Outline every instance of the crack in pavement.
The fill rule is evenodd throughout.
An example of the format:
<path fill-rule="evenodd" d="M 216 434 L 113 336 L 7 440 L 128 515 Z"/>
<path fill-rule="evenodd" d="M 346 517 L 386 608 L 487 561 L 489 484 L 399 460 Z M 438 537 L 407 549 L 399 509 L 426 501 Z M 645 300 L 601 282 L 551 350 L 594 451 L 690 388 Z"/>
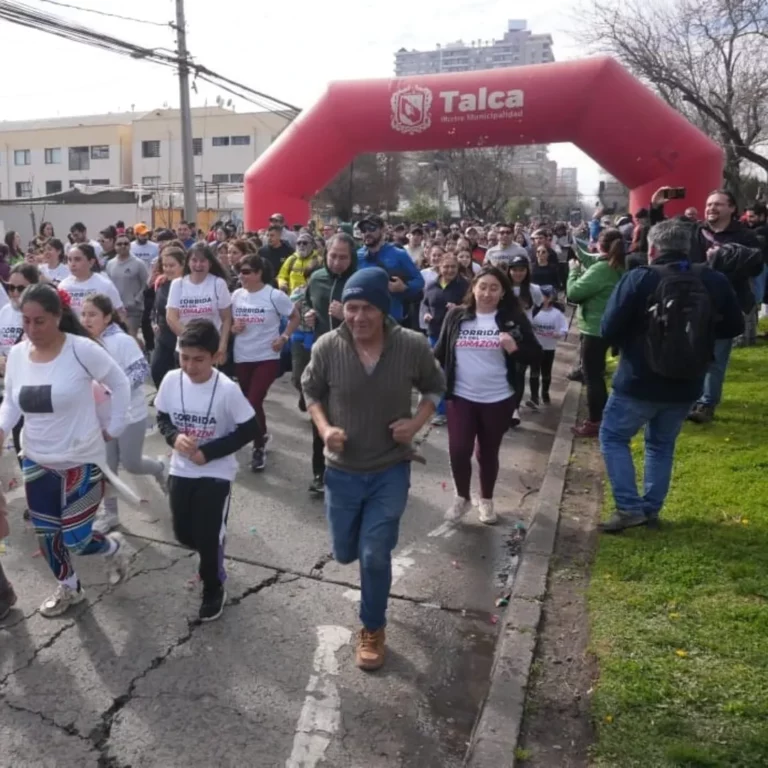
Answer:
<path fill-rule="evenodd" d="M 168 646 L 166 650 L 152 659 L 146 668 L 131 679 L 125 693 L 115 698 L 111 706 L 100 715 L 100 724 L 93 728 L 87 737 L 99 753 L 98 768 L 122 768 L 117 758 L 109 755 L 109 741 L 114 724 L 119 714 L 138 695 L 135 693 L 137 685 L 152 672 L 162 666 L 173 653 L 191 640 L 197 628 L 203 623 L 196 619 L 187 621 L 187 631 Z M 237 606 L 247 598 L 279 583 L 282 573 L 276 572 L 271 576 L 262 580 L 257 584 L 247 589 L 240 595 L 227 601 L 228 606 Z"/>
<path fill-rule="evenodd" d="M 333 553 L 329 552 L 321 556 L 312 567 L 310 570 L 310 575 L 320 577 L 324 568 L 328 563 L 333 561 L 334 559 Z"/>

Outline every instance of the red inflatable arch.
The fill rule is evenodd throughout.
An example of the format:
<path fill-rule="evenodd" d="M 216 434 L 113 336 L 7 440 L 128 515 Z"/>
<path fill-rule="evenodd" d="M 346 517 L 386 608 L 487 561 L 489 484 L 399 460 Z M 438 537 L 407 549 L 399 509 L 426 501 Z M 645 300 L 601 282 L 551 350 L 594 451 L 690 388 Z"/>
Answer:
<path fill-rule="evenodd" d="M 693 205 L 702 208 L 707 193 L 721 184 L 723 157 L 719 147 L 610 58 L 596 58 L 580 61 L 386 80 L 333 82 L 316 105 L 304 111 L 248 170 L 245 181 L 245 226 L 252 230 L 266 226 L 270 213 L 283 212 L 288 224 L 308 221 L 309 199 L 332 180 L 359 153 L 432 150 L 483 146 L 573 142 L 631 190 L 630 205 L 632 211 L 647 205 L 653 192 L 662 185 L 687 187 L 686 200 L 676 205 Z"/>

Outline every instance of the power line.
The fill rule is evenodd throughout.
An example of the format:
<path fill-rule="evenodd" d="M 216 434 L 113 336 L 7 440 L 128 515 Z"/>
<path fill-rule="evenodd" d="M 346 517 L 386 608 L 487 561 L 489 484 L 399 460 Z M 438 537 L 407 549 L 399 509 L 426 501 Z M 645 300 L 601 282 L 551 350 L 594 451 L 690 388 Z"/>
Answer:
<path fill-rule="evenodd" d="M 298 107 L 234 81 L 204 66 L 188 60 L 182 61 L 178 56 L 161 53 L 158 49 L 152 49 L 140 46 L 39 11 L 23 4 L 0 0 L 0 19 L 66 39 L 137 59 L 141 59 L 175 69 L 184 63 L 194 73 L 203 79 L 267 111 L 274 112 L 289 121 L 294 119 L 300 111 Z M 225 83 L 239 89 L 240 93 L 233 91 L 220 83 Z"/>
<path fill-rule="evenodd" d="M 54 0 L 39 0 L 40 2 L 52 5 L 76 10 L 130 22 L 165 28 L 172 26 L 171 22 L 158 22 L 139 19 L 132 17 L 120 15 L 98 10 L 65 3 Z"/>

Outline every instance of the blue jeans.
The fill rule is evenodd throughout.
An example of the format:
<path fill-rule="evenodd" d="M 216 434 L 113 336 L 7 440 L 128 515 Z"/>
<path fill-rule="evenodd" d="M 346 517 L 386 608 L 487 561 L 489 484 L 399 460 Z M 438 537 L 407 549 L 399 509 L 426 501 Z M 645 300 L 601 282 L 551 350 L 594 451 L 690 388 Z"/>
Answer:
<path fill-rule="evenodd" d="M 605 407 L 599 435 L 601 449 L 618 511 L 625 514 L 657 517 L 663 505 L 669 489 L 672 471 L 675 443 L 690 408 L 690 403 L 651 402 L 612 392 Z M 630 449 L 630 440 L 645 426 L 644 494 L 641 498 L 638 492 L 635 469 Z"/>
<path fill-rule="evenodd" d="M 446 416 L 446 407 L 445 398 L 443 397 L 440 401 L 436 409 L 436 415 L 441 416 Z M 429 335 L 428 338 L 431 348 L 434 349 L 438 341 L 438 337 Z"/>
<path fill-rule="evenodd" d="M 721 402 L 723 386 L 733 344 L 733 339 L 716 339 L 714 349 L 714 358 L 708 369 L 704 382 L 702 394 L 697 401 L 698 404 L 715 407 Z"/>
<path fill-rule="evenodd" d="M 399 523 L 406 507 L 410 483 L 410 462 L 403 462 L 381 472 L 360 474 L 348 472 L 328 467 L 325 473 L 325 495 L 326 513 L 332 538 L 334 558 L 341 564 L 350 564 L 359 558 L 361 589 L 360 619 L 366 630 L 375 631 L 385 626 L 387 604 L 392 579 L 391 554 L 398 542 Z"/>
<path fill-rule="evenodd" d="M 760 276 L 752 279 L 752 287 L 759 310 L 759 305 L 763 303 L 763 299 L 765 295 L 766 283 L 768 280 L 768 266 L 765 266 Z"/>

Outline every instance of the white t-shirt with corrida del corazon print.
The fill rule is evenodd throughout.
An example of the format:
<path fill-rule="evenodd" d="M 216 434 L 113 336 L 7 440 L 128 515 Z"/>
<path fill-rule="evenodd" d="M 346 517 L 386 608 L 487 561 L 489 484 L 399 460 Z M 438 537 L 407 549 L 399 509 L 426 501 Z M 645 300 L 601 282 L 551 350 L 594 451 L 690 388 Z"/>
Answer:
<path fill-rule="evenodd" d="M 568 332 L 568 322 L 562 311 L 555 307 L 551 306 L 547 308 L 541 308 L 537 314 L 533 316 L 531 323 L 535 334 L 538 341 L 543 350 L 555 350 L 557 345 L 558 340 L 564 338 Z"/>
<path fill-rule="evenodd" d="M 211 321 L 219 332 L 222 327 L 221 311 L 231 306 L 231 296 L 227 284 L 223 279 L 209 273 L 202 282 L 198 284 L 192 282 L 189 276 L 174 279 L 170 286 L 167 304 L 167 308 L 172 308 L 178 311 L 180 324 L 185 327 L 192 319 L 206 319 Z"/>
<path fill-rule="evenodd" d="M 64 291 L 70 295 L 71 307 L 76 316 L 80 317 L 85 300 L 90 296 L 99 293 L 107 295 L 110 299 L 115 310 L 123 309 L 123 302 L 114 284 L 106 277 L 99 273 L 94 273 L 87 280 L 79 281 L 72 275 L 62 280 L 58 285 L 58 289 Z"/>
<path fill-rule="evenodd" d="M 243 288 L 236 290 L 232 296 L 233 323 L 240 321 L 245 322 L 245 330 L 234 336 L 234 363 L 257 362 L 280 359 L 280 353 L 272 350 L 271 344 L 280 335 L 280 318 L 290 316 L 293 310 L 293 303 L 285 293 L 268 285 L 257 291 L 250 292 Z"/>
<path fill-rule="evenodd" d="M 474 319 L 462 321 L 455 346 L 455 371 L 454 394 L 462 399 L 483 403 L 492 403 L 504 400 L 512 396 L 513 392 L 507 378 L 507 366 L 504 351 L 501 346 L 499 330 L 495 313 L 477 313 Z"/>
<path fill-rule="evenodd" d="M 7 357 L 12 347 L 20 341 L 23 331 L 23 318 L 21 310 L 14 308 L 12 304 L 8 303 L 0 309 L 0 354 Z"/>
<path fill-rule="evenodd" d="M 242 393 L 240 387 L 225 375 L 215 369 L 208 381 L 200 384 L 193 383 L 183 371 L 177 369 L 169 372 L 163 379 L 155 400 L 155 410 L 167 414 L 179 432 L 195 437 L 199 446 L 234 432 L 238 425 L 250 421 L 255 415 L 254 409 Z M 170 466 L 170 475 L 189 478 L 211 477 L 234 482 L 238 467 L 236 456 L 232 454 L 199 466 L 177 451 L 173 450 Z"/>

